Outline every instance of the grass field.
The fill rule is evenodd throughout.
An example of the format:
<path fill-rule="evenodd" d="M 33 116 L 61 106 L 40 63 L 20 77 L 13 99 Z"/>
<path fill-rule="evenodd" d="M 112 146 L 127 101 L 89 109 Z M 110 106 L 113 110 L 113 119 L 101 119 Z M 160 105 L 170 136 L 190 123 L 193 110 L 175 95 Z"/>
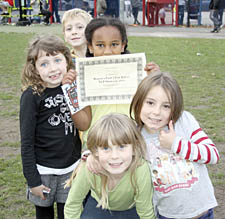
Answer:
<path fill-rule="evenodd" d="M 173 74 L 180 84 L 182 89 L 185 102 L 185 109 L 193 113 L 199 122 L 201 126 L 209 136 L 216 144 L 220 151 L 221 161 L 218 165 L 213 166 L 209 166 L 210 175 L 216 190 L 216 196 L 221 206 L 216 209 L 216 219 L 221 219 L 224 214 L 225 207 L 224 202 L 225 175 L 224 170 L 225 139 L 224 135 L 225 131 L 225 46 L 225 40 L 203 39 L 160 38 L 151 38 L 129 37 L 129 49 L 132 53 L 141 52 L 145 52 L 148 61 L 153 61 L 157 63 L 163 71 L 167 71 Z M 18 218 L 29 219 L 34 218 L 34 210 L 32 205 L 26 200 L 25 191 L 26 184 L 23 176 L 20 155 L 19 120 L 18 122 L 19 102 L 21 91 L 20 76 L 26 57 L 26 49 L 28 42 L 34 35 L 33 33 L 4 33 L 0 32 L 0 122 L 0 199 L 0 219 L 7 219 Z"/>

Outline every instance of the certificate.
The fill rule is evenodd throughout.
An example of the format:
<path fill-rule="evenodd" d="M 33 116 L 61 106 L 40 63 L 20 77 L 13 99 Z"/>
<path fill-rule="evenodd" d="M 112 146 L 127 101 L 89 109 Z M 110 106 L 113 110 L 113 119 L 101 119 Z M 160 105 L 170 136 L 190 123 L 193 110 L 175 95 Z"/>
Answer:
<path fill-rule="evenodd" d="M 80 105 L 87 105 L 110 104 L 125 104 L 130 103 L 132 98 L 136 91 L 138 85 L 145 75 L 144 69 L 146 62 L 145 53 L 137 53 L 135 54 L 116 55 L 110 56 L 104 56 L 89 58 L 76 58 L 76 69 L 78 73 L 77 82 L 78 96 L 78 100 Z"/>

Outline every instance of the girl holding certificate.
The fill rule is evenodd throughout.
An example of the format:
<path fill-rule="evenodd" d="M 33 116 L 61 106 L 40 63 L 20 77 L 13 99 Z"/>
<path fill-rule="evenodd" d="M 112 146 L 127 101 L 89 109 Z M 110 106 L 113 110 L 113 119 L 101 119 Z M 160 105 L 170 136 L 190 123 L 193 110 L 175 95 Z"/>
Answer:
<path fill-rule="evenodd" d="M 65 219 L 109 219 L 123 219 L 127 218 L 132 219 L 155 219 L 152 201 L 153 188 L 151 181 L 151 177 L 148 164 L 144 159 L 146 152 L 146 145 L 142 136 L 136 125 L 128 116 L 115 113 L 104 116 L 93 125 L 89 132 L 88 136 L 87 145 L 92 154 L 99 162 L 102 168 L 101 174 L 96 175 L 87 170 L 87 163 L 82 161 L 73 173 L 71 178 L 66 184 L 71 187 L 65 207 Z M 90 189 L 92 193 L 88 198 L 83 210 L 82 203 Z"/>
<path fill-rule="evenodd" d="M 86 56 L 89 57 L 116 55 L 126 54 L 131 53 L 127 50 L 128 44 L 127 34 L 125 26 L 120 20 L 111 18 L 97 18 L 92 20 L 86 27 L 85 31 L 85 35 L 87 42 L 88 47 Z M 115 112 L 121 113 L 129 115 L 129 104 L 105 104 L 101 105 L 96 105 L 88 106 L 76 113 L 71 116 L 78 129 L 83 130 L 83 140 L 84 148 L 86 148 L 88 129 L 90 127 L 99 119 L 103 116 Z M 64 76 L 63 84 L 72 83 L 76 79 L 76 75 L 72 73 L 69 73 Z M 159 70 L 159 66 L 151 62 L 146 65 L 145 70 L 148 74 L 152 71 Z"/>

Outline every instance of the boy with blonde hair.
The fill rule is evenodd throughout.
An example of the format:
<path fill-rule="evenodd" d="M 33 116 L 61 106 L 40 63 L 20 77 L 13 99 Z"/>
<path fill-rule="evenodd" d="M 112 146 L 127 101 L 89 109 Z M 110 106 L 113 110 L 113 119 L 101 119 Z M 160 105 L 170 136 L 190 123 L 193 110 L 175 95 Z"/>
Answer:
<path fill-rule="evenodd" d="M 77 8 L 73 9 L 72 9 L 65 12 L 62 19 L 64 38 L 65 40 L 72 48 L 71 52 L 73 59 L 74 64 L 75 62 L 76 57 L 85 57 L 87 46 L 84 31 L 88 23 L 91 21 L 92 17 L 89 13 L 81 9 Z"/>
<path fill-rule="evenodd" d="M 72 60 L 75 65 L 76 63 L 76 58 L 79 57 L 85 57 L 86 55 L 87 48 L 87 44 L 85 36 L 85 29 L 88 23 L 92 20 L 92 16 L 87 12 L 83 10 L 78 8 L 74 8 L 65 12 L 62 18 L 63 31 L 64 35 L 64 40 L 72 47 L 71 52 Z M 79 130 L 80 139 L 82 135 L 82 134 L 81 130 L 80 132 Z"/>

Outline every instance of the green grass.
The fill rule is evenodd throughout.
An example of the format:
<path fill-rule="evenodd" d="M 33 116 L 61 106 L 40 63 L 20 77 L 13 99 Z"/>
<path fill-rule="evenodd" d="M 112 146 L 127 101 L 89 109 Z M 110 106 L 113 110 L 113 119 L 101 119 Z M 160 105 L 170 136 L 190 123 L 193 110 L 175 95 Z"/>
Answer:
<path fill-rule="evenodd" d="M 28 202 L 27 203 L 25 192 L 25 180 L 22 175 L 22 173 L 21 160 L 19 154 L 16 158 L 4 159 L 0 159 L 0 214 L 0 218 L 4 219 L 17 218 L 31 218 L 32 215 L 34 215 L 34 210 L 32 205 Z"/>
<path fill-rule="evenodd" d="M 142 38 L 132 37 L 129 41 L 129 47 L 132 52 L 143 52 L 144 47 L 148 62 L 149 61 L 153 61 L 160 65 L 161 71 L 167 71 L 174 75 L 182 89 L 185 105 L 185 109 L 191 111 L 204 129 L 215 141 L 224 142 L 225 125 L 225 101 L 223 101 L 225 97 L 225 86 L 224 82 L 225 76 L 225 55 L 224 46 L 225 40 L 203 39 L 159 38 Z M 196 54 L 200 52 L 200 56 Z"/>
<path fill-rule="evenodd" d="M 224 50 L 225 40 L 203 39 L 160 38 L 140 37 L 129 37 L 129 49 L 132 53 L 141 52 L 145 52 L 148 61 L 153 61 L 157 63 L 163 71 L 167 71 L 173 74 L 178 81 L 182 89 L 185 103 L 185 109 L 192 112 L 199 122 L 202 127 L 213 141 L 221 144 L 225 142 L 225 129 L 225 48 Z M 21 91 L 20 75 L 26 58 L 26 49 L 28 42 L 35 34 L 9 33 L 0 33 L 0 72 L 1 76 L 0 85 L 0 119 L 11 119 L 18 123 L 19 102 Z M 20 155 L 16 156 L 11 156 L 0 159 L 0 218 L 4 219 L 19 218 L 34 218 L 34 207 L 26 200 L 25 193 L 26 184 L 22 172 L 22 168 Z M 223 163 L 213 166 L 213 171 L 209 172 L 214 184 L 215 185 L 225 185 L 224 176 Z M 18 139 L 13 142 L 9 140 L 1 142 L 0 147 L 18 148 L 20 145 Z M 221 154 L 224 158 L 224 150 Z"/>

